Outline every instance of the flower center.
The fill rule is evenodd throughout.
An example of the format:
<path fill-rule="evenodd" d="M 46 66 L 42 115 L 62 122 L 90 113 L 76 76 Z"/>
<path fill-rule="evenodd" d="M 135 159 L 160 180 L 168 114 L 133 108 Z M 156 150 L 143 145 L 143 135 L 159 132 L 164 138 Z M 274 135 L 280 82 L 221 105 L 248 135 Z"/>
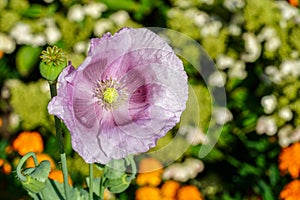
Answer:
<path fill-rule="evenodd" d="M 122 101 L 127 99 L 127 91 L 125 87 L 124 87 L 116 81 L 112 79 L 106 79 L 108 80 L 97 81 L 96 86 L 94 90 L 94 96 L 96 99 L 97 103 L 107 110 L 111 110 L 112 108 L 116 108 Z"/>
<path fill-rule="evenodd" d="M 109 87 L 107 88 L 106 88 L 102 95 L 103 95 L 103 100 L 108 103 L 111 104 L 115 103 L 117 100 L 119 96 L 118 91 L 114 88 Z"/>

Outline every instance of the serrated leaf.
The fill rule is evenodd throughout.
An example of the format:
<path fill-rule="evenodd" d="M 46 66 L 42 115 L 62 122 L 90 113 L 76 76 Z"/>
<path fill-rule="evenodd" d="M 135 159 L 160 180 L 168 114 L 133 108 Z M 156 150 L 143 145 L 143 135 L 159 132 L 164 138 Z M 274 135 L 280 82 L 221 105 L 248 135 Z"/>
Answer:
<path fill-rule="evenodd" d="M 100 188 L 100 186 L 101 178 L 93 178 L 93 192 L 98 196 L 99 196 Z M 88 177 L 86 177 L 86 182 L 88 186 L 89 188 L 90 186 L 90 178 Z"/>

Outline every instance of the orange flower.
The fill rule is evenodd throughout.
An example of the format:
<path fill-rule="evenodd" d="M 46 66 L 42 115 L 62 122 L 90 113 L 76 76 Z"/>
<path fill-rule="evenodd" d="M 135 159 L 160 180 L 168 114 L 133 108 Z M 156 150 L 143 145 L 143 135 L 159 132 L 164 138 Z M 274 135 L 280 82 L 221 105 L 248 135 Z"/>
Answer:
<path fill-rule="evenodd" d="M 142 160 L 141 161 L 139 165 L 139 173 L 136 179 L 136 183 L 141 186 L 146 185 L 154 186 L 158 186 L 161 182 L 161 176 L 163 171 L 162 167 L 163 167 L 161 163 L 157 160 L 153 158 L 146 158 Z"/>
<path fill-rule="evenodd" d="M 49 175 L 49 178 L 53 180 L 55 180 L 61 183 L 63 183 L 63 174 L 61 170 L 55 169 L 56 170 L 52 170 Z M 69 175 L 68 177 L 68 181 L 69 185 L 72 185 L 73 184 L 71 179 Z"/>
<path fill-rule="evenodd" d="M 299 0 L 289 0 L 289 3 L 293 6 L 298 7 L 299 3 Z"/>
<path fill-rule="evenodd" d="M 23 156 L 24 155 L 29 152 L 41 153 L 43 150 L 44 149 L 43 142 L 41 135 L 37 132 L 27 132 L 23 131 L 25 132 L 20 133 L 16 139 L 14 140 L 12 145 L 14 150 L 18 151 L 19 154 Z"/>
<path fill-rule="evenodd" d="M 6 147 L 5 150 L 6 155 L 7 154 L 11 154 L 13 151 L 12 145 L 11 147 L 10 145 Z"/>
<path fill-rule="evenodd" d="M 287 171 L 290 173 L 291 177 L 295 178 L 299 177 L 300 171 L 300 153 L 299 155 L 300 149 L 300 142 L 298 142 L 289 147 L 283 148 L 279 156 L 279 168 L 282 173 L 284 173 Z"/>
<path fill-rule="evenodd" d="M 202 196 L 200 192 L 197 187 L 190 185 L 186 186 L 184 186 L 179 189 L 178 194 L 178 200 L 203 200 Z"/>
<path fill-rule="evenodd" d="M 0 128 L 3 124 L 3 121 L 1 117 L 0 118 Z"/>
<path fill-rule="evenodd" d="M 51 169 L 55 169 L 56 168 L 54 160 L 47 154 L 43 153 L 39 153 L 41 154 L 36 154 L 36 155 L 38 162 L 39 163 L 44 160 L 48 160 L 50 163 L 50 167 Z M 27 168 L 34 167 L 35 167 L 33 158 L 31 156 L 26 162 L 26 166 Z"/>
<path fill-rule="evenodd" d="M 177 193 L 180 187 L 180 184 L 176 181 L 170 180 L 168 181 L 167 181 L 162 185 L 161 190 L 162 194 L 165 199 L 175 199 Z"/>
<path fill-rule="evenodd" d="M 116 199 L 114 194 L 107 189 L 104 190 L 104 195 L 103 199 L 106 200 L 115 200 Z"/>
<path fill-rule="evenodd" d="M 3 168 L 1 170 L 4 174 L 8 174 L 7 175 L 11 173 L 12 169 L 11 165 L 5 160 L 4 159 L 0 159 L 0 168 Z"/>
<path fill-rule="evenodd" d="M 148 186 L 144 186 L 146 187 L 142 187 L 137 190 L 136 189 L 135 196 L 135 200 L 160 200 L 162 199 L 161 195 L 160 190 L 159 188 Z"/>
<path fill-rule="evenodd" d="M 289 200 L 299 200 L 300 198 L 300 189 L 299 191 L 300 185 L 300 180 L 295 180 L 287 184 L 284 188 L 280 193 L 280 199 Z"/>
<path fill-rule="evenodd" d="M 4 52 L 0 50 L 0 59 L 4 56 Z"/>

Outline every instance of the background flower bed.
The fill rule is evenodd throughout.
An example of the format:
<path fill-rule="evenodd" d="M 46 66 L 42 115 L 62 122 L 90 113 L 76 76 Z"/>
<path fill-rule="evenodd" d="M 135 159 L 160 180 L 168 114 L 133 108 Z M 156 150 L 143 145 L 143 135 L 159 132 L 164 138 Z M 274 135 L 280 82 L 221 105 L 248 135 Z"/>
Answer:
<path fill-rule="evenodd" d="M 198 41 L 216 64 L 220 72 L 208 78 L 210 84 L 219 87 L 225 87 L 227 95 L 226 123 L 217 144 L 207 157 L 201 159 L 197 157 L 202 141 L 191 141 L 187 135 L 176 141 L 178 146 L 192 143 L 187 151 L 174 163 L 158 173 L 148 174 L 150 183 L 141 183 L 140 175 L 127 191 L 117 196 L 107 194 L 107 198 L 130 199 L 143 199 L 147 191 L 158 195 L 157 199 L 162 198 L 166 190 L 165 184 L 172 179 L 177 182 L 172 186 L 179 189 L 173 191 L 173 198 L 184 196 L 179 188 L 190 186 L 197 189 L 205 199 L 270 199 L 286 198 L 296 195 L 300 198 L 300 192 L 291 188 L 297 187 L 300 169 L 298 143 L 300 139 L 299 123 L 300 119 L 300 102 L 298 98 L 300 67 L 299 53 L 300 49 L 300 11 L 286 1 L 258 0 L 173 0 L 168 1 L 158 0 L 121 1 L 115 0 L 92 1 L 52 0 L 37 1 L 23 0 L 0 0 L 0 84 L 1 90 L 0 113 L 0 140 L 1 192 L 6 199 L 15 199 L 28 198 L 25 192 L 15 178 L 14 172 L 17 162 L 29 146 L 37 153 L 53 162 L 53 171 L 59 169 L 59 156 L 54 135 L 53 118 L 49 116 L 46 108 L 50 98 L 47 83 L 41 79 L 38 68 L 40 52 L 48 45 L 57 45 L 66 51 L 70 60 L 77 66 L 84 60 L 90 37 L 99 37 L 107 31 L 114 32 L 125 26 L 134 27 L 163 27 L 178 31 Z M 201 136 L 207 129 L 211 114 L 209 106 L 211 102 L 206 86 L 196 70 L 189 63 L 185 62 L 185 68 L 189 76 L 189 81 L 197 95 L 200 112 L 199 127 L 189 127 L 187 133 L 197 130 L 197 136 Z M 88 172 L 81 158 L 71 150 L 69 134 L 65 133 L 70 177 L 74 185 L 82 185 Z M 171 132 L 159 142 L 158 148 L 172 140 L 175 132 Z M 37 135 L 37 140 L 30 140 L 30 145 L 24 138 L 25 132 Z M 192 47 L 186 46 L 184 51 L 193 52 Z M 162 162 L 158 155 L 157 162 Z M 298 1 L 292 1 L 295 6 Z"/>

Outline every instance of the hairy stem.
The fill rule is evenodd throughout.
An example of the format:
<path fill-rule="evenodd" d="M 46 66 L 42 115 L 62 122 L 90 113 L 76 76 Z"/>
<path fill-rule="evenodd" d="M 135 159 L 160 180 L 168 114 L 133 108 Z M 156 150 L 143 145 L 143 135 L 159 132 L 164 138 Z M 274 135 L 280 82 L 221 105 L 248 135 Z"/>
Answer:
<path fill-rule="evenodd" d="M 93 200 L 93 175 L 94 177 L 93 172 L 93 163 L 89 164 L 89 200 Z"/>
<path fill-rule="evenodd" d="M 68 174 L 66 157 L 64 148 L 64 144 L 61 126 L 61 121 L 58 117 L 54 116 L 55 122 L 56 133 L 56 137 L 58 142 L 59 147 L 59 151 L 62 165 L 63 178 L 64 182 L 64 188 L 66 200 L 68 200 L 70 199 L 69 194 L 70 194 L 69 190 L 68 179 Z M 51 82 L 50 85 L 51 98 L 52 98 L 57 95 L 57 93 L 56 82 Z"/>

